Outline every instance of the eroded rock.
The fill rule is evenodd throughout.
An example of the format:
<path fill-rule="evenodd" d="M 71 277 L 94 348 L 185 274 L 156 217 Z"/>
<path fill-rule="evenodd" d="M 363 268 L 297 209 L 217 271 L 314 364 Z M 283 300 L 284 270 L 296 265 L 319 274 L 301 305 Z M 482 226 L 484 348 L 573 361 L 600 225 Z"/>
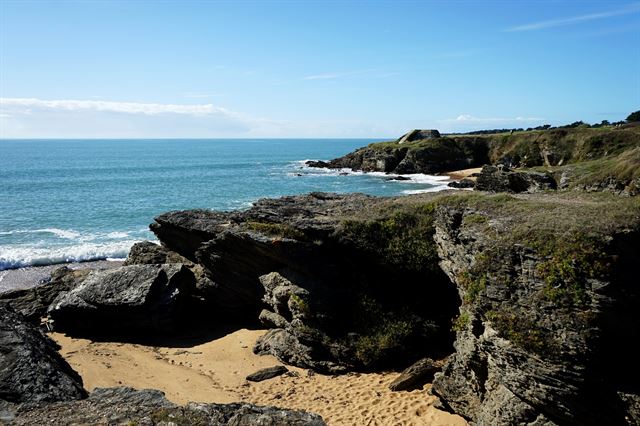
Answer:
<path fill-rule="evenodd" d="M 263 407 L 245 403 L 222 404 L 190 403 L 184 406 L 179 406 L 168 401 L 160 391 L 148 389 L 140 390 L 124 387 L 100 388 L 93 391 L 86 400 L 45 404 L 24 404 L 20 406 L 10 424 L 18 426 L 40 424 L 64 424 L 155 425 L 164 424 L 221 426 L 226 425 L 257 425 L 274 426 L 283 425 L 300 426 L 304 425 L 321 426 L 325 424 L 320 416 L 302 411 L 288 410 L 271 407 Z"/>
<path fill-rule="evenodd" d="M 277 365 L 279 366 L 270 367 L 259 370 L 247 376 L 245 380 L 256 382 L 264 381 L 284 374 L 289 371 L 285 366 Z"/>
<path fill-rule="evenodd" d="M 34 326 L 28 323 L 24 317 L 9 308 L 0 306 L 0 399 L 12 403 L 77 400 L 86 396 L 80 377 L 57 352 L 58 346 Z"/>
<path fill-rule="evenodd" d="M 163 265 L 132 265 L 106 271 L 92 271 L 82 283 L 71 290 L 58 296 L 47 311 L 53 320 L 55 329 L 70 333 L 114 333 L 118 335 L 145 332 L 160 332 L 173 331 L 180 322 L 187 299 L 194 289 L 194 277 L 190 270 L 181 264 L 167 264 Z"/>
<path fill-rule="evenodd" d="M 28 289 L 22 289 L 10 291 L 0 294 L 0 305 L 9 306 L 21 314 L 33 324 L 38 325 L 41 323 L 41 318 L 45 317 L 48 308 L 60 293 L 67 292 L 76 286 L 84 280 L 91 271 L 88 269 L 74 270 L 64 266 L 55 269 L 52 273 L 50 281 L 41 285 Z"/>
<path fill-rule="evenodd" d="M 532 192 L 556 189 L 557 185 L 552 176 L 548 174 L 539 172 L 523 171 L 513 171 L 507 167 L 484 166 L 477 178 L 475 189 L 480 191 L 495 192 L 508 192 L 513 193 Z"/>

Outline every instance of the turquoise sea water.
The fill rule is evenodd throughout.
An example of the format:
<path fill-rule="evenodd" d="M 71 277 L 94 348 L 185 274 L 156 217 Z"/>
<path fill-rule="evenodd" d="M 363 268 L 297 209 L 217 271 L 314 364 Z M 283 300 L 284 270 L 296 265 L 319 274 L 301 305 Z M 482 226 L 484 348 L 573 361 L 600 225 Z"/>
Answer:
<path fill-rule="evenodd" d="M 314 191 L 344 192 L 360 192 L 376 195 L 393 195 L 442 189 L 447 183 L 442 177 L 414 175 L 411 181 L 387 181 L 383 174 L 348 173 L 303 167 L 303 161 L 309 159 L 328 159 L 343 155 L 373 141 L 360 139 L 248 140 L 0 140 L 0 270 L 26 266 L 84 260 L 126 257 L 130 246 L 137 241 L 154 238 L 147 228 L 156 215 L 169 210 L 199 208 L 227 210 L 247 208 L 258 198 L 306 193 Z"/>

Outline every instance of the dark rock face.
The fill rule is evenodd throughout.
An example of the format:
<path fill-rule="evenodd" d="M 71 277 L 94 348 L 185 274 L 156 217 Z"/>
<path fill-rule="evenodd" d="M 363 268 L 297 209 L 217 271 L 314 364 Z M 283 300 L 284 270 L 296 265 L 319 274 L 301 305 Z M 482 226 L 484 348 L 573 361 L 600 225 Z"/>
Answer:
<path fill-rule="evenodd" d="M 196 258 L 215 284 L 207 297 L 212 309 L 228 318 L 233 315 L 243 318 L 261 319 L 266 325 L 277 327 L 258 341 L 254 350 L 258 353 L 269 353 L 288 363 L 329 373 L 343 372 L 350 369 L 373 368 L 376 362 L 396 362 L 404 365 L 415 360 L 426 347 L 426 352 L 450 351 L 449 321 L 456 309 L 456 296 L 446 277 L 436 266 L 420 265 L 410 271 L 400 264 L 379 261 L 380 254 L 370 252 L 371 246 L 359 247 L 357 242 L 341 230 L 344 221 L 387 201 L 359 194 L 345 195 L 315 193 L 307 196 L 285 197 L 275 200 L 261 200 L 250 210 L 224 214 L 200 211 L 168 213 L 159 217 L 152 228 L 164 245 L 172 249 L 186 247 L 190 252 L 181 254 Z M 417 294 L 431 294 L 435 296 L 426 302 L 416 298 L 414 303 L 407 303 L 400 289 Z M 195 247 L 185 244 L 192 232 L 195 240 L 204 239 L 205 231 L 210 239 Z M 354 225 L 355 231 L 370 232 L 366 221 L 361 225 Z M 445 304 L 437 301 L 437 294 L 450 292 Z M 379 350 L 377 341 L 384 342 Z"/>
<path fill-rule="evenodd" d="M 640 259 L 638 251 L 630 248 L 640 237 L 626 230 L 619 234 L 593 224 L 591 232 L 606 232 L 600 243 L 588 239 L 563 251 L 567 243 L 549 235 L 541 247 L 556 247 L 550 256 L 525 240 L 502 244 L 495 241 L 495 235 L 488 232 L 468 218 L 478 214 L 474 209 L 450 208 L 439 210 L 436 223 L 436 239 L 442 267 L 456 284 L 464 302 L 455 326 L 457 330 L 456 349 L 441 373 L 436 374 L 432 391 L 441 397 L 447 408 L 479 424 L 578 424 L 582 425 L 625 424 L 633 417 L 635 399 L 626 395 L 640 395 L 640 368 L 625 348 L 627 342 L 637 340 L 640 317 L 637 310 L 640 294 L 630 272 Z M 611 259 L 616 259 L 615 273 L 598 275 L 595 271 L 588 279 L 582 275 L 600 260 L 581 260 L 577 253 L 593 249 L 607 252 Z M 495 216 L 495 227 L 501 229 L 513 227 L 515 222 L 529 219 Z M 589 204 L 579 205 L 574 199 L 576 211 L 563 209 L 561 214 L 579 218 L 577 211 L 589 208 Z M 556 274 L 563 265 L 572 265 L 572 276 Z"/>
<path fill-rule="evenodd" d="M 160 265 L 170 263 L 180 263 L 187 267 L 193 274 L 195 278 L 195 287 L 190 303 L 189 309 L 193 318 L 200 317 L 200 320 L 206 320 L 206 317 L 210 317 L 211 308 L 206 302 L 209 298 L 209 293 L 215 292 L 215 283 L 213 283 L 202 266 L 177 253 L 157 244 L 147 241 L 134 244 L 124 264 L 124 265 L 151 264 Z"/>
<path fill-rule="evenodd" d="M 0 305 L 9 306 L 26 317 L 32 324 L 39 325 L 42 318 L 46 316 L 47 309 L 59 294 L 70 290 L 83 281 L 90 272 L 88 269 L 80 270 L 73 270 L 63 266 L 52 272 L 50 281 L 42 285 L 29 289 L 23 289 L 11 291 L 0 294 Z"/>
<path fill-rule="evenodd" d="M 439 131 L 434 129 L 424 130 L 414 129 L 401 137 L 396 141 L 400 144 L 421 140 L 425 140 L 434 139 L 440 138 L 440 134 Z"/>
<path fill-rule="evenodd" d="M 82 379 L 62 358 L 57 351 L 57 345 L 32 325 L 27 322 L 24 317 L 8 308 L 0 306 L 0 399 L 13 403 L 48 401 L 63 401 L 83 398 L 86 394 L 82 385 Z"/>
<path fill-rule="evenodd" d="M 389 386 L 390 390 L 395 391 L 401 391 L 418 389 L 422 388 L 425 384 L 430 383 L 433 379 L 434 375 L 441 370 L 442 364 L 435 361 L 429 358 L 423 358 L 404 370 Z"/>
<path fill-rule="evenodd" d="M 475 186 L 475 181 L 474 181 L 470 179 L 461 179 L 463 180 L 450 182 L 448 185 L 450 187 L 461 189 L 474 188 Z"/>
<path fill-rule="evenodd" d="M 363 147 L 342 157 L 326 162 L 308 162 L 307 165 L 311 167 L 332 168 L 346 168 L 369 172 L 373 171 L 402 174 L 422 173 L 433 174 L 479 166 L 489 162 L 488 154 L 489 149 L 486 139 L 474 137 L 446 137 L 440 138 L 429 137 L 418 140 L 408 141 L 402 144 Z"/>
<path fill-rule="evenodd" d="M 15 425 L 54 424 L 129 424 L 152 425 L 165 424 L 192 425 L 259 425 L 272 426 L 283 425 L 300 426 L 304 425 L 321 426 L 325 424 L 320 416 L 306 412 L 280 409 L 272 407 L 263 407 L 250 404 L 216 404 L 190 403 L 184 406 L 178 406 L 166 400 L 162 392 L 155 390 L 137 390 L 129 387 L 95 389 L 88 398 L 80 401 L 45 404 L 24 404 L 18 408 L 14 418 L 10 424 Z"/>
<path fill-rule="evenodd" d="M 557 188 L 556 182 L 550 174 L 535 172 L 515 172 L 506 167 L 484 166 L 477 178 L 475 189 L 480 191 L 497 192 L 509 192 L 514 193 L 543 191 Z"/>
<path fill-rule="evenodd" d="M 68 292 L 61 294 L 51 305 L 48 312 L 54 323 L 55 329 L 71 333 L 108 333 L 125 334 L 143 332 L 162 332 L 174 330 L 181 318 L 186 299 L 193 292 L 194 276 L 183 264 L 167 264 L 163 265 L 132 265 L 106 271 L 92 271 L 82 283 Z"/>
<path fill-rule="evenodd" d="M 141 264 L 153 264 L 176 263 L 182 263 L 182 262 L 171 259 L 171 252 L 164 247 L 148 241 L 145 241 L 134 244 L 131 248 L 128 256 L 122 266 Z"/>
<path fill-rule="evenodd" d="M 270 379 L 284 374 L 290 371 L 286 367 L 279 365 L 281 366 L 276 366 L 262 369 L 251 374 L 246 377 L 246 380 L 251 381 L 258 382 Z"/>

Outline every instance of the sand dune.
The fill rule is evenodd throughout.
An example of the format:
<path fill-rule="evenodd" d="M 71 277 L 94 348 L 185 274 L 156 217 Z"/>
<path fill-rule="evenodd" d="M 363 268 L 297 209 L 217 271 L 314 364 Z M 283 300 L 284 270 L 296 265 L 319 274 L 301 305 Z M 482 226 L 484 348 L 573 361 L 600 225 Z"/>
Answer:
<path fill-rule="evenodd" d="M 294 367 L 288 367 L 292 373 L 259 383 L 247 382 L 244 377 L 259 369 L 281 364 L 276 358 L 269 356 L 257 356 L 250 351 L 254 341 L 266 331 L 241 329 L 204 343 L 188 339 L 155 346 L 126 343 L 100 342 L 71 338 L 54 332 L 50 336 L 62 346 L 61 353 L 81 375 L 87 389 L 125 385 L 137 388 L 155 388 L 164 391 L 168 399 L 180 404 L 192 401 L 224 403 L 242 401 L 265 405 L 307 410 L 318 413 L 331 425 L 466 425 L 462 418 L 438 410 L 433 407 L 436 398 L 428 394 L 428 388 L 409 392 L 390 392 L 387 386 L 396 377 L 397 373 L 361 374 L 350 374 L 342 376 L 325 376 Z"/>

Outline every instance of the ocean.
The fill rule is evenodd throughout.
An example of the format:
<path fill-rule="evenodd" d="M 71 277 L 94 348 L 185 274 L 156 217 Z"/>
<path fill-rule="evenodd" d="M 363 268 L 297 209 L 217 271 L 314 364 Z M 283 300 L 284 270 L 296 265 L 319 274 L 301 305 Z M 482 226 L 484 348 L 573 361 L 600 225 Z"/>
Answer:
<path fill-rule="evenodd" d="M 335 158 L 374 141 L 361 139 L 273 139 L 133 140 L 0 140 L 0 270 L 78 261 L 125 258 L 132 244 L 138 241 L 155 239 L 148 226 L 158 214 L 171 210 L 199 208 L 222 210 L 246 209 L 258 198 L 300 194 L 318 191 L 343 193 L 354 192 L 385 196 L 440 190 L 446 187 L 447 179 L 440 176 L 412 175 L 410 181 L 389 181 L 384 174 L 307 168 L 303 161 Z"/>

